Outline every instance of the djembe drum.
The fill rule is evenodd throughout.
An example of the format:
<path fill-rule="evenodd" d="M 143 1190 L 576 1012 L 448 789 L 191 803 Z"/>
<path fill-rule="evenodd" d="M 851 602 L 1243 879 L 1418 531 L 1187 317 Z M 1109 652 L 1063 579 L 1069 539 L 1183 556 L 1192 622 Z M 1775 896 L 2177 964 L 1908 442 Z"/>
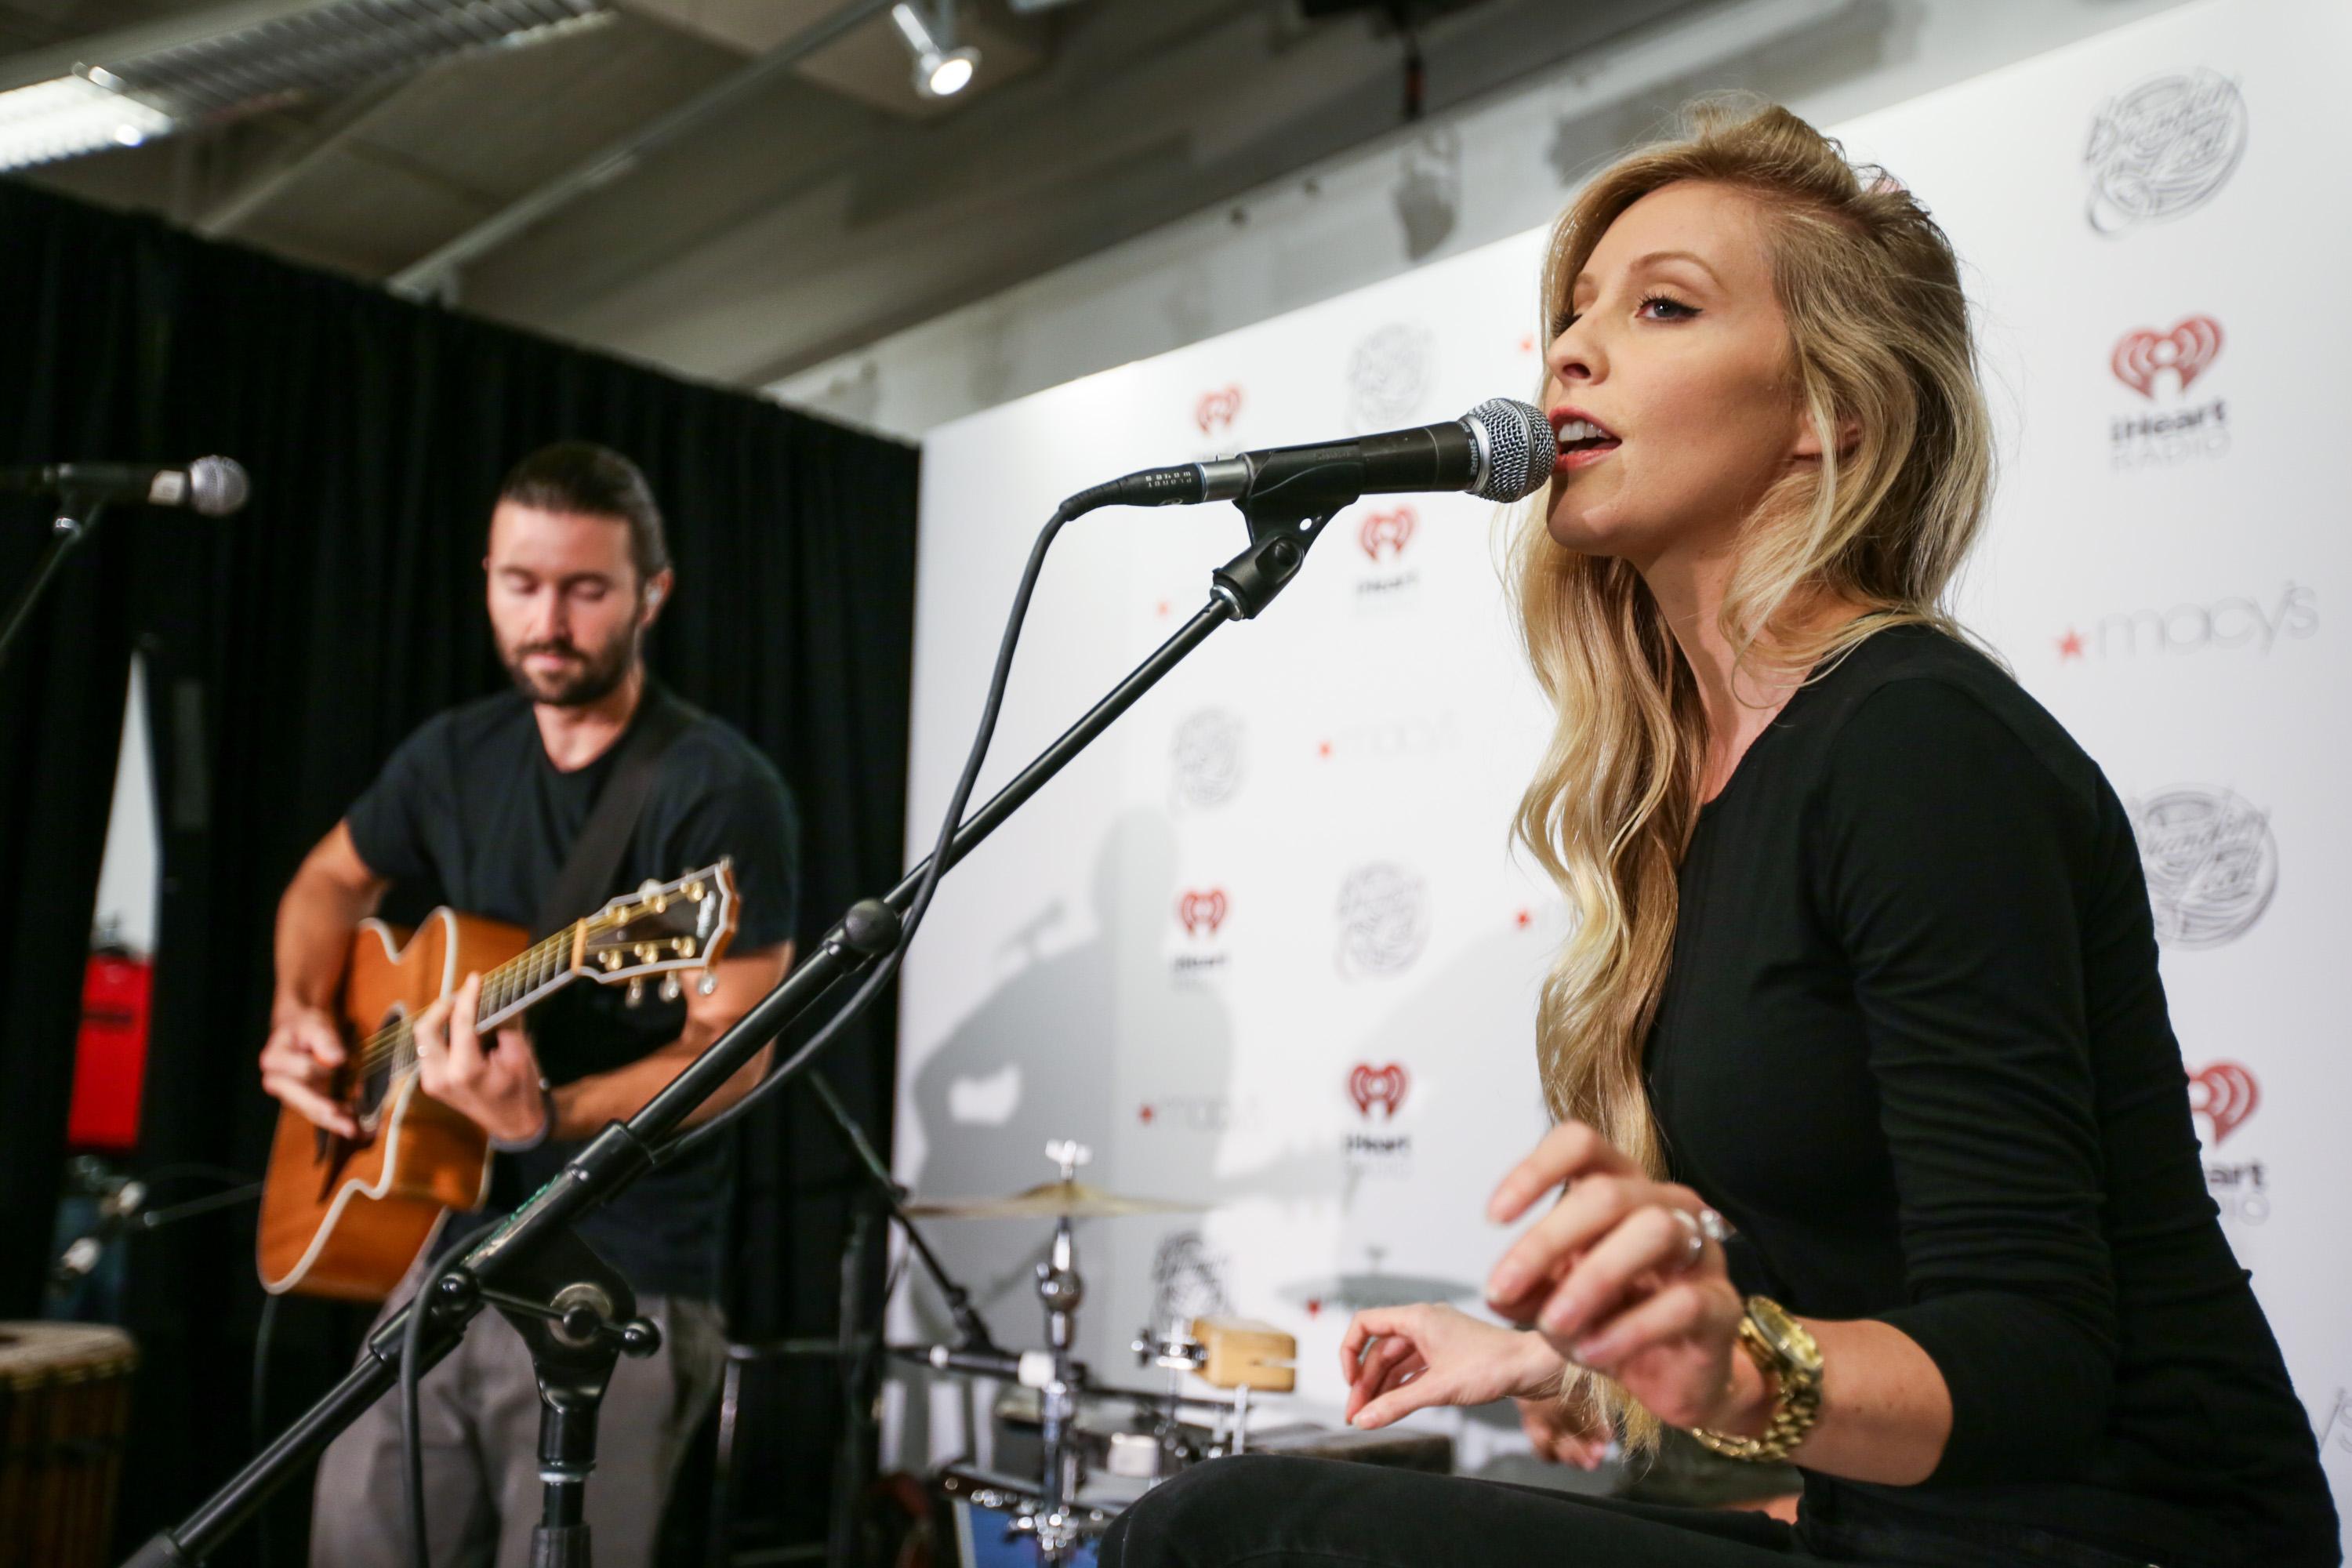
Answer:
<path fill-rule="evenodd" d="M 110 1326 L 47 1322 L 0 1322 L 0 1568 L 97 1568 L 108 1559 L 136 1348 L 129 1334 Z"/>

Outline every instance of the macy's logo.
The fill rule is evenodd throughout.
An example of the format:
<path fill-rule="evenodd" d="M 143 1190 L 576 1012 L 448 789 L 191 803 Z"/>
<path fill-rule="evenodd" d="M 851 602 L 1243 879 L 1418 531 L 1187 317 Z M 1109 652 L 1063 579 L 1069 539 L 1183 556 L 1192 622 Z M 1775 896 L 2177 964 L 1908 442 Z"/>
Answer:
<path fill-rule="evenodd" d="M 1401 1064 L 1392 1063 L 1378 1068 L 1360 1062 L 1351 1069 L 1348 1082 L 1348 1093 L 1363 1119 L 1370 1121 L 1375 1106 L 1381 1107 L 1384 1120 L 1393 1120 L 1405 1096 L 1408 1085 L 1408 1075 Z"/>
<path fill-rule="evenodd" d="M 1222 888 L 1186 891 L 1180 895 L 1176 904 L 1177 918 L 1188 935 L 1214 934 L 1226 917 L 1229 906 L 1227 895 Z"/>
<path fill-rule="evenodd" d="M 2119 381 L 2153 402 L 2158 375 L 2168 370 L 2177 376 L 2178 391 L 2183 394 L 2217 357 L 2224 342 L 2221 326 L 2210 316 L 2193 315 L 2183 319 L 2164 333 L 2143 328 L 2125 334 L 2111 353 L 2110 369 Z"/>
<path fill-rule="evenodd" d="M 2254 1113 L 2260 1103 L 2259 1084 L 2250 1070 L 2240 1063 L 2218 1060 L 2189 1074 L 2189 1099 L 2192 1114 L 2207 1120 L 2214 1146 L 2221 1145 Z"/>

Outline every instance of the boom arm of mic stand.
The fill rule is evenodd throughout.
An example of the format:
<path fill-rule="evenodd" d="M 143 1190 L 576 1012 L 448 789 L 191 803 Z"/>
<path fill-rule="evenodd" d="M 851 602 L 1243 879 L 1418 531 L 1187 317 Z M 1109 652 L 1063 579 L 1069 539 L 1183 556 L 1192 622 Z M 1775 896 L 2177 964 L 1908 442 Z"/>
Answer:
<path fill-rule="evenodd" d="M 498 1231 L 467 1253 L 462 1264 L 481 1286 L 494 1287 L 542 1241 L 623 1190 L 652 1165 L 655 1148 L 835 981 L 864 971 L 889 951 L 888 943 L 852 941 L 850 915 L 819 942 L 816 952 L 709 1046 L 690 1066 L 625 1122 L 610 1122 L 559 1174 L 528 1199 Z M 1255 617 L 1295 575 L 1330 512 L 1290 521 L 1253 508 L 1250 545 L 1214 574 L 1208 602 L 1134 670 L 959 827 L 950 844 L 946 867 L 951 868 L 1185 657 L 1228 620 Z M 179 1525 L 156 1535 L 126 1560 L 126 1568 L 163 1568 L 202 1562 L 288 1479 L 299 1473 L 397 1381 L 403 1336 L 413 1304 L 396 1312 L 372 1336 L 357 1367 Z M 419 1346 L 426 1371 L 455 1348 L 481 1303 L 478 1290 L 459 1309 L 435 1312 Z M 908 908 L 929 862 L 912 868 L 882 901 L 901 914 Z M 812 1058 L 800 1055 L 776 1067 L 770 1079 L 786 1079 L 806 1070 Z"/>

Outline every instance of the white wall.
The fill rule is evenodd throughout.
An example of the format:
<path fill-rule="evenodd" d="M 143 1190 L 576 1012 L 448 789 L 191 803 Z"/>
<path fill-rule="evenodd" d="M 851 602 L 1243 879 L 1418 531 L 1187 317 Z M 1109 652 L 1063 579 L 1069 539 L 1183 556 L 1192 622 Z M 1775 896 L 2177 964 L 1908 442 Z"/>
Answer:
<path fill-rule="evenodd" d="M 1700 91 L 1736 87 L 1772 96 L 1819 124 L 1839 123 L 2162 10 L 2179 0 L 1736 0 L 1638 36 L 1618 47 L 1217 209 L 1192 215 L 1153 233 L 775 384 L 770 394 L 816 412 L 908 438 L 980 409 L 1274 317 L 1527 230 L 1553 217 L 1585 171 L 1657 127 L 1674 105 Z M 1424 219 L 1453 206 L 1453 226 L 1438 240 L 1414 233 L 1399 208 L 1403 187 Z"/>

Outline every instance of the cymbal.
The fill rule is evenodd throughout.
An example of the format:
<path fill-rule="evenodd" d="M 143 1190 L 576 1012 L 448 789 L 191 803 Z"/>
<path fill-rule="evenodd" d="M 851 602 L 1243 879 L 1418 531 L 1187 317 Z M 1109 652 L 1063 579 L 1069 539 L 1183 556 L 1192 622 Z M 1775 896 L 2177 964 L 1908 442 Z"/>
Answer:
<path fill-rule="evenodd" d="M 948 1219 L 1009 1219 L 1118 1217 L 1145 1215 L 1198 1212 L 1206 1205 L 1121 1195 L 1073 1180 L 1045 1183 L 1008 1196 L 921 1200 L 905 1205 L 909 1215 Z"/>

